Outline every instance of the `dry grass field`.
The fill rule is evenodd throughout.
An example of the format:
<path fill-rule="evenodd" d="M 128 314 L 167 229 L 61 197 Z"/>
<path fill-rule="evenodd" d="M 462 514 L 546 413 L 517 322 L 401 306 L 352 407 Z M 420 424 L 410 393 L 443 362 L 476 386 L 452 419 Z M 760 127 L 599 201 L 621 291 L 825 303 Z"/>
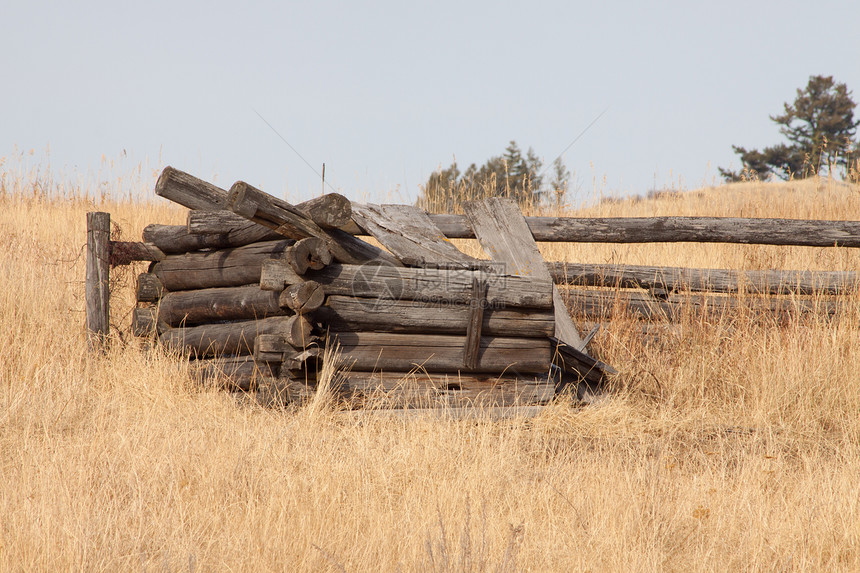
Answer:
<path fill-rule="evenodd" d="M 854 296 L 852 310 L 834 321 L 812 316 L 779 323 L 746 316 L 690 317 L 675 331 L 645 342 L 631 323 L 608 324 L 594 342 L 601 357 L 621 371 L 606 399 L 585 407 L 562 399 L 534 419 L 456 421 L 424 418 L 406 420 L 343 414 L 322 401 L 292 412 L 267 411 L 225 392 L 196 388 L 181 365 L 157 353 L 144 353 L 129 335 L 135 268 L 115 272 L 112 299 L 113 344 L 106 356 L 87 355 L 84 323 L 85 212 L 109 210 L 121 236 L 134 241 L 147 223 L 182 223 L 184 211 L 156 201 L 94 201 L 95 189 L 72 189 L 63 196 L 46 194 L 38 175 L 3 171 L 0 194 L 0 571 L 184 571 L 857 571 L 860 563 L 860 296 Z M 823 180 L 799 183 L 735 185 L 640 201 L 601 202 L 577 214 L 608 216 L 688 215 L 860 219 L 860 188 Z M 849 250 L 718 245 L 583 245 L 546 245 L 545 256 L 554 260 L 753 269 L 860 269 L 860 254 Z"/>

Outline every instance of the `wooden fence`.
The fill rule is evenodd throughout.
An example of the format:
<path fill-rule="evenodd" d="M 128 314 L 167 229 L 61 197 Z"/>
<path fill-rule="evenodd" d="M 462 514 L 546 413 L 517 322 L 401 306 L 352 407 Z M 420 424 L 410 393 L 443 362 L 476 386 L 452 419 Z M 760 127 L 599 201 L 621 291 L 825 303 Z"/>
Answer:
<path fill-rule="evenodd" d="M 840 297 L 858 287 L 855 272 L 744 271 L 544 262 L 535 241 L 578 242 L 709 242 L 809 246 L 860 246 L 860 222 L 682 217 L 591 219 L 523 216 L 512 202 L 494 199 L 468 204 L 465 215 L 434 215 L 404 205 L 359 205 L 334 193 L 294 206 L 239 181 L 229 192 L 168 166 L 156 184 L 155 193 L 190 209 L 186 225 L 148 225 L 140 242 L 109 241 L 109 214 L 88 213 L 87 321 L 92 347 L 102 345 L 107 335 L 109 306 L 107 286 L 109 266 L 151 260 L 149 271 L 139 276 L 133 331 L 191 359 L 198 375 L 247 391 L 258 387 L 269 402 L 306 397 L 316 384 L 322 352 L 336 341 L 350 370 L 338 377 L 338 387 L 356 404 L 380 395 L 399 405 L 543 404 L 566 386 L 585 381 L 594 385 L 614 369 L 588 355 L 587 342 L 571 319 L 605 322 L 618 312 L 638 314 L 650 320 L 674 320 L 691 304 L 719 312 L 743 306 L 770 313 L 840 312 Z M 492 260 L 477 260 L 454 248 L 450 238 L 477 238 Z M 385 249 L 359 239 L 372 235 Z"/>

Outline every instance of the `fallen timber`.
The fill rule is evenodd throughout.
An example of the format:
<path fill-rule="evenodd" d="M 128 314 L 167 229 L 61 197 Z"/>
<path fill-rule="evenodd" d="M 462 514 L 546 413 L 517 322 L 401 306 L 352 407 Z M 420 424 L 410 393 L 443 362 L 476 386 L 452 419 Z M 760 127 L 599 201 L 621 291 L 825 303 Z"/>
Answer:
<path fill-rule="evenodd" d="M 378 370 L 400 372 L 408 372 L 415 369 L 423 369 L 429 372 L 485 372 L 536 373 L 547 372 L 552 359 L 552 343 L 547 339 L 530 339 L 499 337 L 483 337 L 480 342 L 480 349 L 477 366 L 470 369 L 464 367 L 463 360 L 464 336 L 417 334 L 397 334 L 366 332 L 338 332 L 333 334 L 333 342 L 339 345 L 342 361 L 347 368 L 364 371 Z"/>
<path fill-rule="evenodd" d="M 555 382 L 546 376 L 522 377 L 500 375 L 428 373 L 420 370 L 405 373 L 350 371 L 338 375 L 337 384 L 340 394 L 346 397 L 355 407 L 412 408 L 430 407 L 434 408 L 515 406 L 525 404 L 544 404 L 555 398 Z"/>
<path fill-rule="evenodd" d="M 860 221 L 703 217 L 598 218 L 546 217 L 524 217 L 535 240 L 539 242 L 569 242 L 602 243 L 701 242 L 820 247 L 860 247 Z M 448 239 L 470 239 L 477 238 L 466 216 L 450 214 L 430 214 L 430 219 Z M 343 228 L 349 233 L 364 234 L 358 225 Z"/>
<path fill-rule="evenodd" d="M 676 292 L 692 291 L 697 292 L 774 294 L 831 295 L 848 294 L 860 287 L 860 277 L 857 272 L 843 271 L 784 271 L 774 270 L 752 271 L 623 265 L 580 264 L 550 261 L 547 265 L 556 284 L 583 286 L 660 289 Z"/>
<path fill-rule="evenodd" d="M 342 373 L 341 394 L 367 404 L 378 393 L 403 408 L 426 404 L 457 408 L 469 402 L 491 405 L 545 403 L 565 387 L 598 384 L 615 369 L 585 352 L 595 330 L 582 338 L 570 316 L 601 322 L 637 315 L 654 322 L 683 321 L 694 315 L 759 312 L 778 317 L 814 312 L 816 317 L 842 311 L 844 302 L 827 297 L 856 291 L 855 273 L 745 271 L 545 263 L 535 241 L 608 242 L 719 242 L 860 247 L 858 222 L 695 218 L 614 218 L 592 219 L 524 217 L 512 202 L 495 199 L 467 206 L 466 216 L 432 215 L 406 205 L 353 205 L 337 194 L 294 206 L 239 181 L 227 191 L 168 167 L 157 182 L 157 194 L 191 208 L 185 225 L 147 226 L 141 243 L 107 242 L 110 261 L 151 260 L 150 271 L 139 277 L 133 330 L 193 359 L 206 376 L 246 380 L 231 387 L 250 390 L 258 388 L 275 403 L 308 397 L 316 388 L 322 352 L 337 344 L 349 372 Z M 477 237 L 492 261 L 478 260 L 464 254 L 448 239 Z M 387 252 L 354 237 L 370 234 Z M 234 371 L 216 373 L 216 363 Z M 767 294 L 788 294 L 792 297 L 768 298 Z"/>
<path fill-rule="evenodd" d="M 444 269 L 332 264 L 320 271 L 310 271 L 302 278 L 320 283 L 327 295 L 339 295 L 390 300 L 416 300 L 430 302 L 453 302 L 467 304 L 471 299 L 473 277 L 486 278 L 488 282 L 487 303 L 491 306 L 546 308 L 552 307 L 552 283 L 522 276 L 495 274 L 463 269 Z M 269 259 L 262 263 L 264 274 L 273 275 L 266 278 L 267 284 L 281 290 L 299 275 L 284 268 L 283 262 L 275 259 Z"/>

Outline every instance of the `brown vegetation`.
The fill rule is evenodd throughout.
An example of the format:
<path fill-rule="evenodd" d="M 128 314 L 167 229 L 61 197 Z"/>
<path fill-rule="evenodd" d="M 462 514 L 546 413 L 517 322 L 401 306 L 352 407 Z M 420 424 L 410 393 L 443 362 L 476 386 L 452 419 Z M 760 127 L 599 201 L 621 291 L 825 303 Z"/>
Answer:
<path fill-rule="evenodd" d="M 83 192 L 51 199 L 38 190 L 39 182 L 24 174 L 11 182 L 6 173 L 0 201 L 0 569 L 5 570 L 467 570 L 857 570 L 860 566 L 860 372 L 860 297 L 853 298 L 855 311 L 831 320 L 809 316 L 778 324 L 743 314 L 704 318 L 689 314 L 678 328 L 644 338 L 638 322 L 613 322 L 594 340 L 601 356 L 621 371 L 608 398 L 583 408 L 563 399 L 535 419 L 456 421 L 432 418 L 402 419 L 340 413 L 321 396 L 300 411 L 268 411 L 225 392 L 193 386 L 186 366 L 160 353 L 142 351 L 129 334 L 136 268 L 113 273 L 112 346 L 106 356 L 88 355 L 83 322 L 85 212 L 110 210 L 116 234 L 138 238 L 145 223 L 184 223 L 184 210 L 151 201 L 94 204 Z M 681 215 L 858 219 L 860 189 L 820 179 L 801 183 L 745 184 L 635 202 L 600 203 L 577 214 L 587 216 Z M 858 270 L 860 254 L 847 249 L 721 245 L 552 245 L 541 246 L 547 260 L 754 269 Z"/>

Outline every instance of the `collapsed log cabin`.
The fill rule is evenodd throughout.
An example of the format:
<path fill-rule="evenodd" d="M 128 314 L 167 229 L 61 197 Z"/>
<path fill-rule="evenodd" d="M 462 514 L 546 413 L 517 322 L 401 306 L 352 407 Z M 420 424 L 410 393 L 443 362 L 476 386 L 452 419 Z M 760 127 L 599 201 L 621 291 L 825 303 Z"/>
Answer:
<path fill-rule="evenodd" d="M 240 181 L 227 191 L 168 166 L 156 183 L 156 193 L 190 209 L 186 226 L 149 225 L 131 258 L 152 261 L 148 271 L 139 276 L 132 332 L 191 360 L 198 377 L 235 389 L 257 390 L 263 401 L 281 403 L 308 397 L 316 387 L 325 350 L 337 348 L 341 368 L 334 381 L 339 394 L 353 404 L 387 403 L 402 407 L 543 404 L 569 385 L 597 384 L 612 368 L 589 356 L 523 217 L 514 204 L 493 199 L 470 220 L 492 260 L 474 259 L 455 248 L 424 211 L 401 205 L 355 205 L 334 193 L 295 206 Z M 383 248 L 367 243 L 343 228 L 356 227 L 375 238 Z M 507 245 L 499 230 L 523 236 Z"/>
<path fill-rule="evenodd" d="M 829 273 L 684 269 L 544 262 L 535 241 L 637 242 L 650 241 L 699 241 L 780 244 L 860 246 L 860 223 L 841 221 L 791 221 L 691 218 L 599 219 L 524 217 L 513 203 L 494 198 L 469 204 L 464 215 L 433 215 L 406 205 L 359 205 L 333 193 L 294 206 L 240 181 L 227 191 L 168 166 L 156 184 L 156 193 L 190 209 L 186 225 L 148 225 L 140 243 L 111 242 L 107 236 L 109 225 L 94 215 L 88 240 L 88 321 L 95 346 L 107 335 L 106 261 L 121 265 L 133 260 L 151 261 L 148 272 L 139 275 L 132 331 L 190 360 L 198 377 L 234 389 L 257 391 L 264 402 L 277 403 L 306 398 L 314 393 L 324 352 L 339 347 L 342 369 L 334 382 L 341 395 L 355 405 L 384 404 L 403 406 L 543 404 L 570 386 L 599 384 L 614 369 L 588 354 L 587 345 L 595 330 L 583 337 L 570 316 L 604 324 L 619 312 L 652 320 L 676 321 L 682 309 L 698 306 L 711 313 L 749 306 L 768 313 L 839 312 L 842 302 L 832 298 L 856 289 L 856 272 Z M 456 249 L 449 238 L 477 238 L 490 260 L 475 259 Z M 359 239 L 362 234 L 373 237 L 383 249 Z"/>

